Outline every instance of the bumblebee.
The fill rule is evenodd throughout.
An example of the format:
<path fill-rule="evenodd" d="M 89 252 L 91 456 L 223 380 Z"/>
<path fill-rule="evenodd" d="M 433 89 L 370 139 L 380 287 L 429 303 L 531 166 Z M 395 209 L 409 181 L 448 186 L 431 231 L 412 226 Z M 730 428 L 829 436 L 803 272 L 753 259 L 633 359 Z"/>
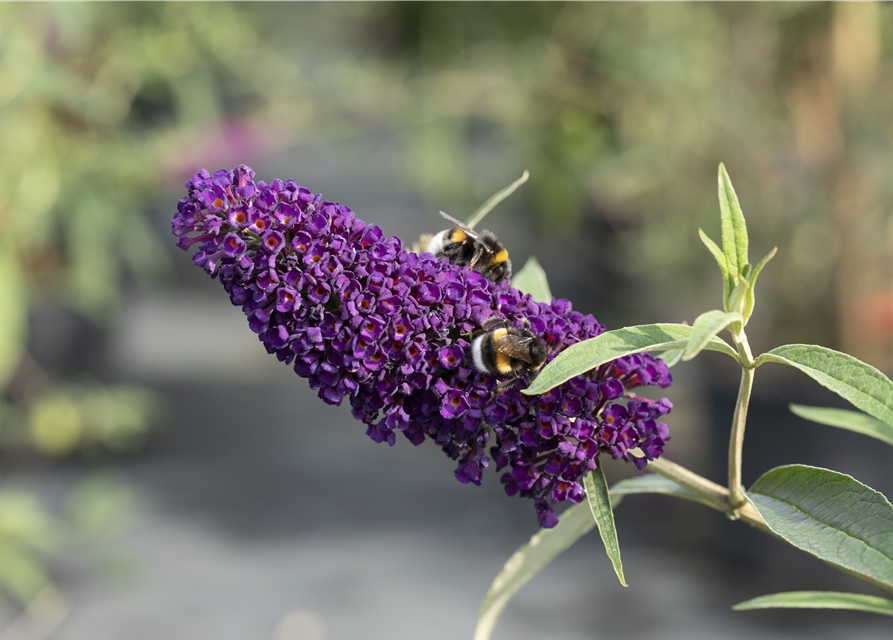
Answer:
<path fill-rule="evenodd" d="M 479 233 L 473 230 L 458 220 L 441 211 L 440 215 L 453 224 L 455 228 L 441 231 L 430 240 L 427 250 L 439 258 L 445 257 L 453 264 L 460 266 L 468 266 L 478 271 L 488 279 L 496 283 L 511 277 L 512 270 L 507 250 L 492 232 L 484 230 Z"/>
<path fill-rule="evenodd" d="M 498 378 L 505 378 L 497 384 L 497 392 L 509 387 L 520 378 L 542 367 L 549 353 L 548 347 L 544 340 L 533 334 L 526 318 L 522 320 L 523 330 L 517 329 L 506 320 L 499 318 L 488 319 L 472 342 L 472 354 L 474 365 L 479 372 Z"/>

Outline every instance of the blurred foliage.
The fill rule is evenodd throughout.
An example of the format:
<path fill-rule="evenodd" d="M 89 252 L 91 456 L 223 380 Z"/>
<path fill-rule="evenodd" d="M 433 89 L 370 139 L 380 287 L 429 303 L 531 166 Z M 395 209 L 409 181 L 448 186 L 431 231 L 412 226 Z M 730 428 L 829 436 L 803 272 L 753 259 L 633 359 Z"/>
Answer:
<path fill-rule="evenodd" d="M 634 311 L 619 319 L 640 322 L 658 312 L 665 319 L 693 318 L 699 310 L 716 306 L 718 282 L 709 280 L 710 257 L 697 243 L 695 228 L 715 225 L 714 178 L 717 163 L 725 161 L 736 183 L 760 253 L 777 244 L 783 247 L 767 278 L 754 330 L 760 340 L 814 341 L 838 346 L 881 365 L 889 363 L 891 322 L 890 216 L 891 122 L 893 61 L 891 11 L 878 4 L 610 4 L 400 3 L 322 8 L 304 23 L 315 29 L 281 44 L 284 53 L 305 65 L 302 87 L 327 107 L 316 116 L 317 134 L 334 122 L 348 131 L 389 131 L 399 142 L 397 172 L 408 186 L 425 194 L 432 210 L 463 193 L 472 203 L 503 176 L 529 167 L 541 228 L 539 238 L 579 257 L 559 270 L 578 269 L 582 286 L 596 292 L 603 270 L 634 286 L 610 290 L 603 302 L 625 304 Z M 607 238 L 594 238 L 602 265 L 592 262 L 592 220 Z M 316 58 L 312 50 L 326 38 L 331 44 Z M 670 289 L 683 295 L 677 300 L 663 292 Z M 685 282 L 668 287 L 670 275 Z"/>
<path fill-rule="evenodd" d="M 38 452 L 50 456 L 64 456 L 76 451 L 91 457 L 111 453 L 126 453 L 135 451 L 143 446 L 149 434 L 158 403 L 154 394 L 141 387 L 122 385 L 58 385 L 47 393 L 36 398 L 29 404 L 26 417 L 31 443 Z M 12 446 L 19 444 L 13 434 L 8 443 Z M 14 434 L 17 430 L 13 425 L 10 430 Z M 0 440 L 0 448 L 7 443 Z"/>
<path fill-rule="evenodd" d="M 49 514 L 34 495 L 28 492 L 8 489 L 0 492 L 0 587 L 6 595 L 23 605 L 27 604 L 47 585 L 49 580 L 45 567 L 44 558 L 57 546 L 61 528 L 54 517 Z"/>
<path fill-rule="evenodd" d="M 117 552 L 120 544 L 117 536 L 122 522 L 126 522 L 126 516 L 134 511 L 135 499 L 133 492 L 113 477 L 99 476 L 81 482 L 72 489 L 64 503 L 59 508 L 50 510 L 34 493 L 23 488 L 5 488 L 0 491 L 0 599 L 8 598 L 21 606 L 26 606 L 48 588 L 52 589 L 52 581 L 47 566 L 47 560 L 65 545 L 75 545 L 99 561 Z"/>
<path fill-rule="evenodd" d="M 363 87 L 365 110 L 400 126 L 409 181 L 434 201 L 469 190 L 496 165 L 530 168 L 544 236 L 563 234 L 585 264 L 588 247 L 571 239 L 592 217 L 607 220 L 607 267 L 636 285 L 610 294 L 637 310 L 634 322 L 659 312 L 666 319 L 693 318 L 697 310 L 716 306 L 718 281 L 705 291 L 710 256 L 698 246 L 694 229 L 715 224 L 714 175 L 719 160 L 732 172 L 761 254 L 777 244 L 783 247 L 767 278 L 756 329 L 761 339 L 828 342 L 882 365 L 889 363 L 891 323 L 891 145 L 893 15 L 878 3 L 840 4 L 479 4 L 469 5 L 400 3 L 340 11 L 364 25 L 353 32 L 352 51 L 362 51 L 361 68 L 390 65 L 391 81 L 374 81 L 384 73 L 368 73 Z M 674 300 L 663 292 L 681 272 L 685 277 L 682 300 Z"/>
<path fill-rule="evenodd" d="M 469 211 L 499 186 L 529 168 L 531 180 L 511 201 L 516 224 L 494 223 L 519 264 L 535 250 L 559 294 L 608 323 L 693 320 L 702 310 L 716 307 L 722 284 L 696 234 L 698 225 L 716 237 L 715 170 L 721 160 L 729 169 L 748 220 L 755 254 L 781 249 L 761 281 L 760 303 L 749 327 L 753 343 L 816 342 L 837 347 L 881 367 L 893 364 L 893 282 L 891 204 L 893 197 L 893 7 L 876 3 L 400 3 L 0 3 L 0 368 L 0 387 L 9 386 L 0 414 L 3 433 L 21 432 L 45 454 L 116 448 L 142 439 L 149 405 L 122 390 L 65 386 L 64 382 L 34 384 L 26 354 L 28 313 L 39 304 L 65 305 L 100 323 L 111 317 L 124 282 L 166 274 L 170 244 L 160 229 L 186 179 L 202 166 L 212 170 L 242 162 L 271 166 L 293 149 L 331 153 L 351 172 L 390 190 L 419 192 L 427 210 Z"/>

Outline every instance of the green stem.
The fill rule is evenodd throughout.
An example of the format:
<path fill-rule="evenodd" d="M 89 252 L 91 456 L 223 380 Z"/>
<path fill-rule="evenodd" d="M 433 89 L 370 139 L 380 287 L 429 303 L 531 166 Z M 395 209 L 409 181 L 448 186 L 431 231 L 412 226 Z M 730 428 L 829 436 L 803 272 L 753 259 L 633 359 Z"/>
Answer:
<path fill-rule="evenodd" d="M 513 183 L 495 194 L 489 199 L 477 210 L 472 215 L 465 224 L 472 229 L 499 203 L 514 192 L 517 188 L 528 180 L 529 176 L 529 172 L 525 170 L 521 177 Z"/>
<path fill-rule="evenodd" d="M 728 477 L 729 503 L 735 511 L 747 503 L 741 484 L 741 471 L 743 444 L 747 412 L 753 383 L 754 361 L 746 336 L 742 332 L 739 339 L 735 340 L 743 368 L 741 381 L 733 418 L 729 444 L 729 458 Z"/>
<path fill-rule="evenodd" d="M 648 462 L 648 469 L 670 480 L 703 498 L 708 505 L 733 517 L 784 542 L 790 543 L 781 536 L 770 529 L 760 514 L 748 500 L 740 507 L 736 509 L 731 506 L 729 490 L 679 465 L 662 457 Z M 893 594 L 893 588 L 882 582 L 848 570 L 832 563 L 827 560 L 822 560 L 836 569 L 841 570 L 874 587 Z"/>
<path fill-rule="evenodd" d="M 677 484 L 695 493 L 707 501 L 714 508 L 721 511 L 729 511 L 728 496 L 729 492 L 726 488 L 707 479 L 663 457 L 662 457 L 649 462 L 648 468 L 653 471 L 673 481 Z"/>
<path fill-rule="evenodd" d="M 703 498 L 711 507 L 730 515 L 736 512 L 730 505 L 729 490 L 663 457 L 662 457 L 649 462 L 648 468 L 656 473 L 673 481 Z M 737 514 L 741 520 L 752 526 L 777 537 L 768 527 L 758 512 L 748 502 L 737 509 Z"/>

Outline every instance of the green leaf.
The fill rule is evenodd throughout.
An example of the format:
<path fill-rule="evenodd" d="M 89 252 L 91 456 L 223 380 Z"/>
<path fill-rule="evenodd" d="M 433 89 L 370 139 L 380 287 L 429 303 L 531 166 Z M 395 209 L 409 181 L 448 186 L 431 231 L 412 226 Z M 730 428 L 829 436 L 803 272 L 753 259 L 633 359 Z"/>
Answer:
<path fill-rule="evenodd" d="M 692 327 L 679 324 L 654 324 L 634 326 L 606 332 L 596 337 L 573 345 L 563 351 L 542 370 L 531 386 L 522 392 L 528 395 L 540 394 L 578 375 L 623 356 L 648 351 L 663 351 L 684 348 L 691 337 Z M 726 343 L 718 337 L 712 337 L 704 347 L 724 353 L 739 361 L 736 352 Z"/>
<path fill-rule="evenodd" d="M 529 176 L 529 172 L 525 170 L 521 177 L 510 185 L 501 190 L 492 196 L 479 208 L 470 216 L 466 223 L 467 226 L 472 229 L 499 203 L 514 192 L 517 188 L 528 180 Z"/>
<path fill-rule="evenodd" d="M 888 424 L 893 425 L 893 382 L 875 368 L 849 355 L 819 346 L 809 345 L 786 345 L 772 350 L 759 356 L 755 362 L 755 367 L 767 362 L 774 362 L 789 365 L 799 369 L 827 388 L 836 393 L 870 415 Z"/>
<path fill-rule="evenodd" d="M 622 496 L 636 494 L 650 494 L 654 493 L 670 495 L 691 500 L 713 507 L 714 506 L 695 493 L 688 490 L 669 479 L 656 474 L 646 474 L 618 482 L 610 488 L 611 499 L 616 503 L 616 499 Z"/>
<path fill-rule="evenodd" d="M 746 293 L 746 300 L 744 314 L 745 324 L 752 314 L 755 303 L 755 286 L 758 275 L 768 262 L 773 258 L 777 251 L 777 247 L 775 247 L 757 264 L 756 268 L 752 271 L 748 277 L 748 283 Z"/>
<path fill-rule="evenodd" d="M 718 189 L 721 212 L 723 251 L 729 267 L 730 285 L 732 289 L 738 275 L 744 275 L 744 269 L 748 263 L 748 240 L 746 226 L 742 211 L 736 194 L 722 162 L 719 166 L 718 179 Z"/>
<path fill-rule="evenodd" d="M 790 404 L 789 408 L 795 415 L 814 422 L 845 429 L 873 437 L 893 445 L 893 427 L 883 422 L 861 413 L 848 410 Z"/>
<path fill-rule="evenodd" d="M 842 609 L 864 611 L 893 616 L 893 601 L 883 598 L 868 595 L 840 592 L 806 591 L 788 592 L 762 596 L 734 605 L 733 610 L 746 610 L 776 608 Z"/>
<path fill-rule="evenodd" d="M 684 352 L 682 349 L 675 349 L 666 351 L 658 355 L 659 358 L 664 361 L 667 367 L 672 367 L 679 362 Z"/>
<path fill-rule="evenodd" d="M 699 228 L 699 235 L 703 243 L 713 255 L 719 266 L 723 275 L 723 297 L 724 305 L 727 303 L 731 290 L 730 286 L 729 267 L 725 256 L 722 251 L 706 234 L 703 230 Z"/>
<path fill-rule="evenodd" d="M 717 333 L 733 322 L 744 322 L 741 314 L 737 312 L 725 312 L 716 310 L 703 313 L 697 318 L 692 326 L 691 337 L 682 356 L 682 360 L 690 360 L 698 354 Z"/>
<path fill-rule="evenodd" d="M 563 551 L 596 526 L 591 507 L 587 504 L 581 503 L 572 506 L 560 515 L 558 524 L 553 529 L 542 529 L 513 554 L 493 583 L 481 605 L 474 640 L 488 640 L 503 610 L 515 593 L 519 590 Z M 610 502 L 614 508 L 619 504 L 624 495 L 638 493 L 663 493 L 701 501 L 697 495 L 660 476 L 649 474 L 620 482 L 610 489 Z"/>
<path fill-rule="evenodd" d="M 837 567 L 878 588 L 893 593 L 893 507 L 883 495 L 842 473 L 804 465 L 789 465 L 772 469 L 759 478 L 746 494 L 773 532 L 791 544 Z"/>
<path fill-rule="evenodd" d="M 511 286 L 525 293 L 531 294 L 534 301 L 548 303 L 552 301 L 552 295 L 547 280 L 546 274 L 538 262 L 535 257 L 531 256 L 523 268 L 512 277 L 511 282 Z"/>
<path fill-rule="evenodd" d="M 767 255 L 762 258 L 750 274 L 749 279 L 751 283 L 755 283 L 758 276 L 762 270 L 771 259 L 776 255 L 777 251 L 777 247 L 773 247 L 773 248 Z"/>
<path fill-rule="evenodd" d="M 611 500 L 603 470 L 600 462 L 595 470 L 584 476 L 584 485 L 587 497 L 587 501 L 599 530 L 605 549 L 620 582 L 624 587 L 628 586 L 625 581 L 619 549 L 619 544 L 611 504 Z"/>
<path fill-rule="evenodd" d="M 3 302 L 0 306 L 0 390 L 2 390 L 13 374 L 20 358 L 25 338 L 27 314 L 27 299 L 22 275 L 15 257 L 16 253 L 11 242 L 5 242 L 0 245 L 0 298 Z"/>
<path fill-rule="evenodd" d="M 737 282 L 730 295 L 726 305 L 727 309 L 743 314 L 746 311 L 749 283 L 745 277 L 738 275 Z"/>
<path fill-rule="evenodd" d="M 561 514 L 558 524 L 550 529 L 543 529 L 533 536 L 530 541 L 515 552 L 497 576 L 481 605 L 474 640 L 488 640 L 500 615 L 513 595 L 558 555 L 591 530 L 595 525 L 590 508 L 587 504 L 581 503 L 571 507 Z"/>

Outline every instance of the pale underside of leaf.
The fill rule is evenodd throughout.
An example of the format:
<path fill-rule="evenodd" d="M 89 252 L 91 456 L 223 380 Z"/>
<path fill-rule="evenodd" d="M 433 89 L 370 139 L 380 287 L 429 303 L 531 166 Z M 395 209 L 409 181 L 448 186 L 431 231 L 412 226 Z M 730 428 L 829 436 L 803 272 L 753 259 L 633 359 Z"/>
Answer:
<path fill-rule="evenodd" d="M 729 267 L 722 251 L 706 234 L 703 230 L 699 228 L 699 235 L 703 243 L 708 249 L 714 257 L 718 264 L 721 270 L 723 278 L 723 296 L 724 308 L 727 308 L 728 299 L 731 292 L 730 286 Z"/>
<path fill-rule="evenodd" d="M 862 413 L 848 410 L 790 404 L 789 408 L 795 415 L 814 422 L 845 429 L 872 437 L 893 445 L 893 427 L 881 421 Z"/>
<path fill-rule="evenodd" d="M 888 424 L 893 425 L 893 382 L 877 369 L 846 354 L 822 347 L 811 345 L 786 345 L 772 350 L 759 356 L 756 360 L 756 367 L 768 361 L 789 365 L 799 369 L 827 388 L 836 393 L 870 415 Z"/>
<path fill-rule="evenodd" d="M 869 612 L 893 616 L 893 601 L 875 596 L 842 592 L 804 591 L 788 592 L 762 596 L 734 605 L 733 610 L 748 610 L 774 608 L 800 608 L 845 609 Z"/>
<path fill-rule="evenodd" d="M 542 529 L 513 554 L 495 580 L 481 605 L 474 640 L 488 640 L 500 615 L 513 595 L 556 557 L 596 526 L 588 503 L 581 503 L 571 507 L 561 514 L 558 524 L 550 529 Z"/>
<path fill-rule="evenodd" d="M 728 278 L 729 268 L 725 256 L 719 246 L 711 239 L 706 234 L 703 230 L 699 228 L 699 236 L 703 243 L 708 249 L 714 257 L 723 274 L 724 278 Z"/>
<path fill-rule="evenodd" d="M 597 525 L 588 502 L 573 505 L 560 515 L 558 524 L 553 529 L 542 529 L 513 554 L 493 583 L 481 606 L 474 640 L 487 640 L 503 610 L 514 594 L 519 590 L 556 557 Z M 609 492 L 611 506 L 616 508 L 624 495 L 639 493 L 663 493 L 698 500 L 698 496 L 659 476 L 650 474 L 618 482 Z"/>
<path fill-rule="evenodd" d="M 474 640 L 488 640 L 503 610 L 515 593 L 519 590 L 556 557 L 597 525 L 588 501 L 570 507 L 560 515 L 558 524 L 553 529 L 542 529 L 514 553 L 494 581 L 481 606 Z M 654 474 L 647 474 L 618 482 L 609 491 L 609 503 L 615 509 L 626 495 L 649 493 L 657 493 L 679 497 L 711 505 L 692 492 L 661 476 Z"/>
<path fill-rule="evenodd" d="M 545 272 L 535 257 L 531 256 L 522 269 L 512 276 L 511 285 L 522 292 L 531 295 L 534 301 L 539 302 L 548 303 L 552 301 L 552 296 Z"/>
<path fill-rule="evenodd" d="M 734 322 L 743 322 L 743 318 L 739 312 L 725 312 L 718 310 L 713 310 L 701 314 L 695 321 L 692 326 L 691 336 L 682 356 L 682 360 L 690 360 L 703 350 L 709 341 L 730 324 Z"/>
<path fill-rule="evenodd" d="M 654 324 L 634 326 L 607 332 L 596 337 L 573 345 L 563 351 L 543 369 L 530 387 L 522 392 L 529 395 L 542 393 L 594 368 L 623 356 L 647 351 L 663 351 L 683 348 L 687 345 L 692 333 L 692 326 L 677 324 Z M 737 361 L 738 357 L 736 353 L 729 345 L 719 338 L 714 336 L 706 343 L 705 348 L 725 353 Z"/>
<path fill-rule="evenodd" d="M 752 284 L 755 283 L 757 278 L 762 270 L 765 266 L 775 255 L 777 251 L 777 247 L 774 247 L 767 255 L 763 257 L 753 270 L 749 276 L 749 280 Z"/>
<path fill-rule="evenodd" d="M 878 588 L 893 593 L 893 508 L 883 495 L 842 473 L 804 465 L 789 465 L 771 470 L 758 479 L 746 494 L 772 531 L 793 545 L 845 571 Z"/>

